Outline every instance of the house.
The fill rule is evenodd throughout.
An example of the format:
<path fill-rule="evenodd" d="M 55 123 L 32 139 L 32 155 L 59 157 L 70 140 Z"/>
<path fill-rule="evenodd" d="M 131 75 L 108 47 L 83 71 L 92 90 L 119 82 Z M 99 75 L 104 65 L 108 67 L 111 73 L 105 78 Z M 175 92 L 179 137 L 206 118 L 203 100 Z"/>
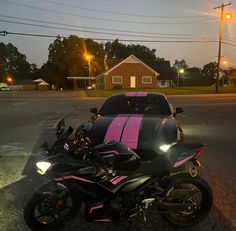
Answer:
<path fill-rule="evenodd" d="M 96 87 L 99 89 L 110 89 L 127 88 L 125 89 L 132 88 L 156 88 L 157 86 L 157 76 L 159 75 L 157 72 L 133 55 L 131 55 L 110 69 L 96 77 Z"/>
<path fill-rule="evenodd" d="M 38 91 L 50 90 L 50 85 L 42 79 L 32 80 L 27 79 L 23 80 L 19 80 L 18 79 L 14 80 L 13 84 L 8 87 L 12 90 L 18 90 L 31 91 L 40 90 Z"/>
<path fill-rule="evenodd" d="M 162 60 L 158 61 L 155 69 L 157 69 L 159 74 L 160 74 L 158 83 L 158 87 L 161 88 L 169 88 L 174 86 L 174 84 L 175 74 L 171 68 L 170 61 L 165 60 Z"/>

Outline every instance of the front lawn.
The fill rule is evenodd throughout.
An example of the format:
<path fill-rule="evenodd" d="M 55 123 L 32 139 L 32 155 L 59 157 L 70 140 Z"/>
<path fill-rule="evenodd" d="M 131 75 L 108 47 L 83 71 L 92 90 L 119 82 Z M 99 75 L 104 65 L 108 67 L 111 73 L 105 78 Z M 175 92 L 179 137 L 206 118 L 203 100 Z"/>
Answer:
<path fill-rule="evenodd" d="M 178 95 L 197 94 L 215 94 L 215 86 L 206 86 L 202 87 L 182 87 L 176 88 L 178 87 L 170 88 L 165 88 L 145 89 L 123 89 L 103 90 L 92 90 L 88 92 L 90 96 L 95 97 L 106 97 L 110 96 L 114 94 L 128 92 L 132 91 L 145 92 L 156 92 L 163 93 L 167 95 Z M 236 86 L 228 86 L 224 87 L 220 87 L 219 89 L 219 93 L 217 94 L 226 93 L 236 93 Z"/>

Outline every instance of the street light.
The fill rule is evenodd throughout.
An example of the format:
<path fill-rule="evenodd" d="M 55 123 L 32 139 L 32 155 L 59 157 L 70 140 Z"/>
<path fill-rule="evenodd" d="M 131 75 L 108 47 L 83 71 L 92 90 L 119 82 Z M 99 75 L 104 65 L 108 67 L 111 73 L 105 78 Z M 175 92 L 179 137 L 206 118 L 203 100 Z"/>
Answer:
<path fill-rule="evenodd" d="M 185 71 L 184 70 L 183 68 L 182 68 L 178 70 L 178 74 L 177 83 L 177 87 L 179 87 L 180 77 L 180 75 L 183 75 Z"/>
<path fill-rule="evenodd" d="M 223 68 L 222 73 L 222 77 L 221 75 L 222 82 L 222 86 L 224 86 L 224 78 L 226 74 L 229 64 L 229 61 L 225 59 L 225 60 L 222 61 L 222 67 L 223 65 L 222 70 Z"/>
<path fill-rule="evenodd" d="M 219 90 L 219 81 L 220 71 L 221 55 L 222 38 L 223 30 L 223 23 L 224 19 L 228 20 L 232 18 L 232 15 L 229 13 L 228 13 L 224 15 L 224 7 L 232 4 L 231 3 L 230 1 L 228 4 L 223 4 L 219 6 L 214 8 L 215 9 L 216 9 L 220 8 L 221 10 L 220 22 L 219 37 L 219 41 L 218 56 L 217 73 L 216 83 L 216 87 L 215 91 L 218 92 Z"/>
<path fill-rule="evenodd" d="M 91 69 L 91 63 L 92 55 L 91 55 L 87 53 L 85 55 L 85 59 L 87 60 L 88 64 L 88 73 L 89 77 L 88 75 L 89 79 L 89 83 L 88 81 L 90 87 L 91 83 L 90 81 Z"/>
<path fill-rule="evenodd" d="M 9 84 L 11 84 L 13 81 L 13 77 L 12 79 L 9 75 L 7 78 L 8 79 L 6 79 Z"/>
<path fill-rule="evenodd" d="M 225 14 L 224 18 L 228 20 L 231 19 L 232 19 L 232 14 L 230 13 L 226 13 L 228 14 Z"/>

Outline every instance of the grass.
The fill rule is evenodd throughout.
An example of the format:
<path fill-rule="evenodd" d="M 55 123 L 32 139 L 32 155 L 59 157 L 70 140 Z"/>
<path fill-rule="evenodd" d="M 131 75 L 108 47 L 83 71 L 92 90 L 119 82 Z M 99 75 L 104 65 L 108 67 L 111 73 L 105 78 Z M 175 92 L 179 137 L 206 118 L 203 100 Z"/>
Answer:
<path fill-rule="evenodd" d="M 166 95 L 176 95 L 205 94 L 215 94 L 215 86 L 200 86 L 202 87 L 196 86 L 198 87 L 182 87 L 176 88 L 178 87 L 170 88 L 164 88 L 144 89 L 123 89 L 103 90 L 98 90 L 100 89 L 89 91 L 89 95 L 93 97 L 106 97 L 110 96 L 114 94 L 128 92 L 132 91 L 151 92 L 157 92 L 162 93 Z M 217 94 L 226 93 L 236 93 L 236 86 L 227 86 L 225 87 L 219 87 L 219 93 Z"/>

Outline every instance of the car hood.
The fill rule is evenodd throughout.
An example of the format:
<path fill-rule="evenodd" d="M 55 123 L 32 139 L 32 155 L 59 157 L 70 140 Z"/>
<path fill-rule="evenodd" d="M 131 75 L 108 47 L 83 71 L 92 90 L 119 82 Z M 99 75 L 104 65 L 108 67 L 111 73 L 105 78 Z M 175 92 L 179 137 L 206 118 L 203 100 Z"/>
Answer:
<path fill-rule="evenodd" d="M 96 144 L 98 144 L 112 140 L 116 140 L 121 142 L 125 144 L 130 148 L 136 151 L 142 159 L 148 159 L 156 153 L 160 151 L 159 147 L 162 145 L 169 144 L 173 143 L 177 141 L 177 126 L 175 118 L 172 116 L 165 117 L 167 116 L 146 115 L 138 114 L 120 114 L 118 115 L 111 115 L 101 116 L 99 115 L 94 117 L 88 122 L 86 126 L 89 133 L 93 138 Z"/>

